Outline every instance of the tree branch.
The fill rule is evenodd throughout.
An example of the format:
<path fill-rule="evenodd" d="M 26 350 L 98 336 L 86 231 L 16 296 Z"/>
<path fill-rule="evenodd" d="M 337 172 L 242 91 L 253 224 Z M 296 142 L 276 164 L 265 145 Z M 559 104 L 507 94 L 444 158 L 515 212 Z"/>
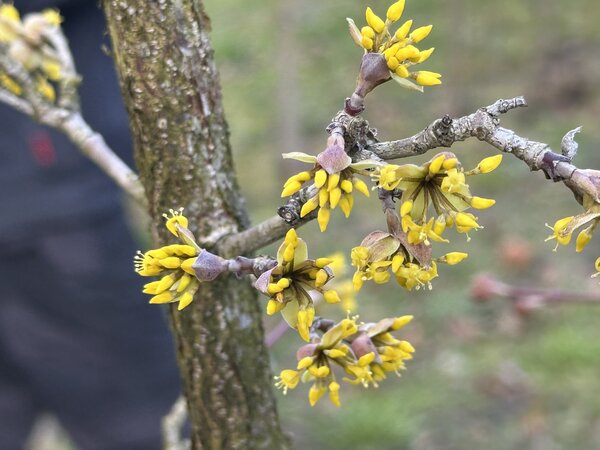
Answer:
<path fill-rule="evenodd" d="M 75 71 L 71 55 L 66 40 L 61 34 L 53 34 L 53 45 L 57 47 L 57 56 L 60 60 L 61 68 L 64 72 L 63 77 L 59 83 L 59 98 L 57 104 L 53 104 L 46 99 L 37 91 L 34 80 L 27 70 L 17 61 L 9 57 L 6 46 L 0 46 L 0 69 L 17 82 L 23 91 L 19 96 L 0 88 L 0 100 L 42 124 L 53 128 L 65 134 L 83 154 L 94 162 L 126 192 L 142 205 L 146 205 L 146 198 L 144 190 L 136 174 L 113 151 L 107 144 L 101 135 L 94 131 L 87 123 L 79 112 L 79 102 L 76 89 L 79 79 Z"/>
<path fill-rule="evenodd" d="M 181 437 L 182 429 L 188 417 L 185 397 L 181 394 L 175 402 L 167 415 L 163 417 L 161 427 L 162 429 L 163 445 L 164 450 L 186 450 L 190 449 L 191 445 L 190 441 Z"/>
<path fill-rule="evenodd" d="M 532 171 L 542 170 L 547 178 L 556 182 L 562 181 L 573 191 L 580 203 L 583 192 L 600 201 L 599 188 L 579 169 L 570 162 L 577 152 L 577 144 L 573 138 L 580 128 L 576 128 L 565 135 L 561 146 L 562 154 L 554 153 L 548 144 L 523 138 L 511 130 L 499 126 L 499 116 L 513 109 L 528 106 L 523 97 L 517 97 L 507 100 L 500 100 L 469 115 L 454 119 L 447 116 L 436 120 L 423 130 L 411 137 L 395 141 L 377 142 L 373 131 L 362 117 L 352 117 L 342 112 L 338 113 L 328 128 L 342 126 L 345 131 L 346 148 L 355 161 L 370 159 L 390 160 L 420 155 L 437 148 L 450 147 L 455 143 L 474 137 L 491 145 L 502 152 L 511 154 L 525 162 Z M 254 251 L 282 238 L 289 228 L 301 226 L 315 217 L 309 216 L 300 220 L 299 213 L 304 202 L 314 194 L 312 186 L 301 191 L 289 200 L 278 212 L 280 217 L 273 217 L 245 231 L 225 238 L 222 245 L 228 249 L 238 250 L 241 254 Z"/>
<path fill-rule="evenodd" d="M 550 289 L 545 289 L 530 287 L 523 287 L 513 286 L 502 282 L 488 274 L 480 274 L 473 281 L 471 285 L 471 295 L 474 300 L 481 303 L 488 301 L 495 297 L 509 300 L 517 311 L 521 313 L 528 313 L 534 310 L 549 306 L 554 306 L 564 304 L 595 304 L 600 305 L 600 292 L 573 292 Z"/>

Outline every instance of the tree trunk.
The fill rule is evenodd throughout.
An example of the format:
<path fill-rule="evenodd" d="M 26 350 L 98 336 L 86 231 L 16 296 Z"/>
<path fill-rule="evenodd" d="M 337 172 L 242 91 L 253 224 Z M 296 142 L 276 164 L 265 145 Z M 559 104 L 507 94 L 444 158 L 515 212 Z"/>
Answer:
<path fill-rule="evenodd" d="M 227 129 L 222 106 L 220 86 L 207 33 L 210 25 L 201 0 L 103 0 L 117 68 L 134 140 L 136 162 L 147 194 L 155 244 L 171 242 L 160 214 L 182 205 L 200 244 L 218 253 L 219 238 L 243 229 L 249 222 L 234 174 Z M 277 449 L 287 447 L 287 441 L 279 426 L 268 363 L 268 354 L 264 345 L 260 303 L 249 282 L 223 276 L 218 281 L 202 285 L 193 303 L 181 313 L 171 306 L 170 317 L 192 428 L 192 449 Z"/>

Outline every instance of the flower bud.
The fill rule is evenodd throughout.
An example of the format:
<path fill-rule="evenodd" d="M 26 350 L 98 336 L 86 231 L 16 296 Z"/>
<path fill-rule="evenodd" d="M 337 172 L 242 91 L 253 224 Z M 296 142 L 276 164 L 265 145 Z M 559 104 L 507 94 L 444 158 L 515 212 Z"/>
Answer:
<path fill-rule="evenodd" d="M 416 29 L 411 33 L 409 38 L 415 43 L 417 43 L 421 41 L 427 37 L 430 33 L 432 29 L 432 25 L 427 25 L 429 26 L 424 26 Z"/>
<path fill-rule="evenodd" d="M 472 208 L 479 209 L 485 209 L 490 207 L 494 205 L 496 202 L 495 200 L 478 197 L 474 196 L 476 197 L 472 197 L 470 204 Z"/>
<path fill-rule="evenodd" d="M 499 154 L 494 156 L 489 157 L 482 160 L 477 167 L 481 173 L 486 174 L 484 173 L 489 173 L 496 169 L 500 164 L 504 155 Z"/>
<path fill-rule="evenodd" d="M 382 33 L 385 27 L 384 21 L 374 13 L 370 7 L 367 7 L 366 12 L 366 20 L 369 26 L 377 33 Z"/>
<path fill-rule="evenodd" d="M 397 39 L 401 40 L 405 39 L 409 32 L 412 26 L 413 22 L 412 20 L 408 20 L 396 31 L 395 36 Z"/>
<path fill-rule="evenodd" d="M 388 9 L 386 15 L 387 19 L 392 22 L 395 22 L 400 19 L 404 10 L 405 4 L 405 0 L 398 0 L 398 1 L 391 5 Z"/>

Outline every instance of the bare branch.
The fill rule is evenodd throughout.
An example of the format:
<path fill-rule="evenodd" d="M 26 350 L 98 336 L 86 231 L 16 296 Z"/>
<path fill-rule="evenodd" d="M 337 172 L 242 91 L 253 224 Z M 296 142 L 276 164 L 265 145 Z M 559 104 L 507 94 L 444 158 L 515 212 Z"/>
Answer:
<path fill-rule="evenodd" d="M 474 301 L 481 302 L 485 302 L 490 300 L 495 297 L 509 300 L 517 311 L 521 313 L 528 313 L 534 310 L 549 306 L 554 306 L 564 304 L 595 304 L 600 305 L 600 292 L 573 292 L 550 289 L 545 289 L 530 287 L 523 287 L 513 286 L 502 282 L 488 274 L 480 274 L 473 281 L 471 285 L 471 294 Z"/>
<path fill-rule="evenodd" d="M 443 147 L 449 147 L 456 142 L 465 140 L 471 137 L 476 137 L 481 140 L 485 140 L 486 136 L 493 135 L 499 124 L 498 116 L 518 107 L 528 106 L 523 97 L 517 97 L 510 100 L 499 100 L 487 107 L 481 108 L 474 113 L 454 120 L 448 116 L 436 120 L 422 131 L 411 137 L 400 140 L 376 143 L 366 149 L 372 152 L 384 160 L 388 160 L 409 157 L 422 154 L 433 149 Z"/>
<path fill-rule="evenodd" d="M 100 134 L 92 130 L 79 113 L 75 112 L 68 116 L 55 126 L 61 131 L 79 148 L 81 152 L 95 163 L 121 187 L 126 192 L 130 195 L 140 204 L 145 205 L 146 201 L 145 192 L 137 176 L 110 148 Z M 45 124 L 45 119 L 40 121 Z"/>
<path fill-rule="evenodd" d="M 568 132 L 563 139 L 561 146 L 562 153 L 554 153 L 548 144 L 523 138 L 511 130 L 499 126 L 499 116 L 513 109 L 528 106 L 523 97 L 516 97 L 508 100 L 500 100 L 469 115 L 454 119 L 447 116 L 436 120 L 423 130 L 411 137 L 395 141 L 377 142 L 375 138 L 375 131 L 369 128 L 368 122 L 360 117 L 353 117 L 342 111 L 337 114 L 328 128 L 343 128 L 347 151 L 352 156 L 354 161 L 369 159 L 391 160 L 419 155 L 433 149 L 450 147 L 455 143 L 474 137 L 491 145 L 502 152 L 511 154 L 525 162 L 532 171 L 542 170 L 548 179 L 555 181 L 562 181 L 573 191 L 580 202 L 583 193 L 590 194 L 592 198 L 600 200 L 599 188 L 595 184 L 590 182 L 589 176 L 570 162 L 577 152 L 577 144 L 573 138 L 580 128 Z M 254 251 L 283 237 L 290 227 L 298 227 L 314 218 L 310 216 L 300 220 L 299 213 L 303 203 L 314 194 L 310 187 L 301 191 L 289 200 L 278 212 L 281 218 L 273 217 L 245 231 L 225 238 L 223 244 L 226 249 L 238 249 L 241 253 Z"/>
<path fill-rule="evenodd" d="M 33 78 L 21 64 L 8 56 L 5 46 L 0 47 L 0 69 L 17 82 L 23 91 L 19 97 L 4 89 L 0 89 L 0 101 L 1 101 L 30 116 L 33 120 L 61 131 L 78 147 L 81 152 L 95 163 L 125 191 L 141 204 L 145 206 L 146 200 L 145 192 L 137 176 L 111 149 L 100 134 L 92 130 L 80 114 L 76 88 L 78 77 L 74 71 L 73 62 L 64 37 L 56 36 L 54 44 L 58 46 L 58 55 L 61 59 L 61 67 L 65 68 L 65 77 L 60 83 L 60 93 L 58 105 L 49 102 L 37 90 Z"/>
<path fill-rule="evenodd" d="M 188 417 L 185 397 L 179 396 L 169 412 L 162 420 L 163 449 L 168 450 L 187 450 L 191 448 L 191 444 L 189 440 L 181 437 L 182 429 Z"/>

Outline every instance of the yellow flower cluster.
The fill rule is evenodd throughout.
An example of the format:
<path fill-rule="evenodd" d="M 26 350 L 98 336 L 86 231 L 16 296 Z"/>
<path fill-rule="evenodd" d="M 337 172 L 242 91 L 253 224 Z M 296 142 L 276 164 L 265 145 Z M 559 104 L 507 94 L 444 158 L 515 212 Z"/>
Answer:
<path fill-rule="evenodd" d="M 454 154 L 445 152 L 437 155 L 428 162 L 420 166 L 411 164 L 401 165 L 385 165 L 373 175 L 380 188 L 388 190 L 398 189 L 403 192 L 400 210 L 403 231 L 407 234 L 409 244 L 437 242 L 449 242 L 441 236 L 446 229 L 454 226 L 459 233 L 464 233 L 481 228 L 474 215 L 464 211 L 470 207 L 477 209 L 489 208 L 495 204 L 495 200 L 472 196 L 466 180 L 467 176 L 490 172 L 496 169 L 502 161 L 502 154 L 483 159 L 475 169 L 465 172 Z M 429 209 L 433 209 L 434 215 L 428 216 Z"/>
<path fill-rule="evenodd" d="M 264 272 L 257 280 L 255 285 L 257 289 L 270 297 L 267 306 L 267 314 L 272 315 L 281 311 L 284 318 L 292 328 L 296 328 L 303 339 L 309 342 L 310 336 L 310 328 L 314 320 L 315 310 L 310 292 L 315 291 L 321 293 L 327 303 L 338 303 L 342 300 L 334 289 L 323 289 L 333 276 L 332 272 L 327 266 L 333 261 L 328 258 L 320 258 L 316 260 L 308 259 L 308 253 L 306 243 L 298 237 L 295 229 L 290 229 L 277 253 L 277 266 Z"/>
<path fill-rule="evenodd" d="M 596 273 L 592 275 L 592 278 L 596 278 L 596 277 L 600 276 L 600 257 L 596 259 L 595 263 L 595 267 Z"/>
<path fill-rule="evenodd" d="M 181 211 L 170 211 L 171 217 L 166 216 L 166 227 L 170 232 L 181 240 L 182 244 L 173 244 L 150 250 L 144 253 L 138 252 L 134 260 L 136 272 L 142 276 L 161 276 L 160 280 L 148 283 L 144 287 L 143 293 L 153 295 L 149 303 L 160 304 L 178 302 L 178 309 L 182 310 L 191 303 L 199 286 L 199 282 L 192 267 L 198 256 L 202 250 L 197 245 L 191 233 L 187 228 L 188 221 Z"/>
<path fill-rule="evenodd" d="M 570 216 L 557 220 L 552 227 L 547 224 L 545 225 L 553 231 L 552 235 L 547 238 L 546 241 L 553 240 L 557 241 L 556 245 L 554 249 L 556 251 L 559 245 L 567 245 L 571 242 L 573 233 L 578 229 L 584 227 L 579 233 L 576 239 L 576 251 L 581 253 L 591 240 L 595 229 L 600 221 L 600 205 L 593 200 L 590 195 L 585 194 L 582 201 L 585 212 L 575 216 Z"/>
<path fill-rule="evenodd" d="M 570 216 L 557 220 L 553 226 L 545 225 L 552 230 L 552 234 L 545 241 L 556 240 L 555 252 L 560 245 L 569 245 L 572 239 L 574 232 L 579 229 L 583 228 L 578 234 L 575 242 L 576 252 L 582 252 L 592 239 L 594 231 L 600 222 L 600 205 L 589 194 L 584 194 L 582 200 L 582 205 L 586 211 L 576 216 Z M 600 257 L 594 262 L 597 273 L 591 276 L 595 277 L 600 275 Z"/>
<path fill-rule="evenodd" d="M 315 338 L 313 342 L 302 347 L 297 351 L 298 361 L 296 370 L 285 369 L 275 378 L 277 387 L 282 389 L 285 395 L 289 389 L 295 389 L 301 381 L 312 384 L 308 394 L 309 403 L 313 407 L 328 391 L 330 400 L 336 406 L 340 406 L 339 383 L 334 372 L 335 366 L 340 367 L 348 377 L 342 380 L 352 384 L 362 384 L 365 388 L 372 384 L 376 386 L 378 382 L 386 378 L 386 372 L 398 372 L 405 368 L 404 361 L 411 359 L 414 349 L 409 342 L 395 339 L 390 332 L 398 330 L 412 320 L 412 315 L 395 318 L 385 319 L 375 324 L 356 324 L 357 317 L 345 319 L 330 328 L 320 337 Z"/>
<path fill-rule="evenodd" d="M 56 98 L 55 90 L 51 82 L 55 82 L 61 79 L 61 65 L 55 51 L 48 43 L 47 36 L 57 30 L 62 20 L 58 12 L 50 9 L 37 13 L 28 14 L 21 20 L 20 14 L 14 6 L 9 4 L 2 4 L 0 8 L 0 44 L 7 46 L 7 52 L 10 57 L 21 64 L 25 69 L 33 75 L 38 92 L 50 102 L 54 102 Z M 6 73 L 0 73 L 0 85 L 14 95 L 21 95 L 22 87 Z"/>
<path fill-rule="evenodd" d="M 431 281 L 438 276 L 437 263 L 444 263 L 450 265 L 457 264 L 468 256 L 466 253 L 452 252 L 431 261 L 428 265 L 421 264 L 401 242 L 397 237 L 382 231 L 377 231 L 372 233 L 364 239 L 360 246 L 353 248 L 351 253 L 352 265 L 356 267 L 356 271 L 353 277 L 353 286 L 356 291 L 361 289 L 365 281 L 373 281 L 377 284 L 386 284 L 391 278 L 391 274 L 395 275 L 397 283 L 408 290 L 419 289 L 424 286 L 431 288 Z"/>
<path fill-rule="evenodd" d="M 297 160 L 314 164 L 314 168 L 309 171 L 303 171 L 289 178 L 285 183 L 281 196 L 288 197 L 299 191 L 306 182 L 312 181 L 318 192 L 308 200 L 301 209 L 300 216 L 304 217 L 318 208 L 317 220 L 321 231 L 325 231 L 330 220 L 331 210 L 339 206 L 346 218 L 349 217 L 354 204 L 353 192 L 357 191 L 368 197 L 370 193 L 366 183 L 355 176 L 356 174 L 369 176 L 367 170 L 379 166 L 378 161 L 366 160 L 353 164 L 351 159 L 340 145 L 332 145 L 315 157 L 299 152 L 288 153 L 283 155 L 284 158 Z"/>
<path fill-rule="evenodd" d="M 432 29 L 432 25 L 424 26 L 415 29 L 411 32 L 413 21 L 409 20 L 405 22 L 394 32 L 390 31 L 390 26 L 395 23 L 401 18 L 405 5 L 405 0 L 399 0 L 391 5 L 387 11 L 385 21 L 374 13 L 369 6 L 366 10 L 366 25 L 359 31 L 353 21 L 349 20 L 351 35 L 357 44 L 369 52 L 380 53 L 384 57 L 392 77 L 404 87 L 421 90 L 418 86 L 431 86 L 441 84 L 441 74 L 435 72 L 425 71 L 411 72 L 409 69 L 418 64 L 425 62 L 434 51 L 434 47 L 421 51 L 415 46 L 428 36 Z M 408 80 L 413 79 L 417 85 Z"/>

